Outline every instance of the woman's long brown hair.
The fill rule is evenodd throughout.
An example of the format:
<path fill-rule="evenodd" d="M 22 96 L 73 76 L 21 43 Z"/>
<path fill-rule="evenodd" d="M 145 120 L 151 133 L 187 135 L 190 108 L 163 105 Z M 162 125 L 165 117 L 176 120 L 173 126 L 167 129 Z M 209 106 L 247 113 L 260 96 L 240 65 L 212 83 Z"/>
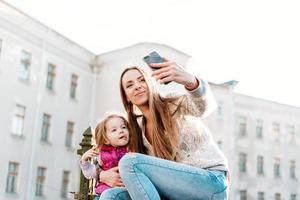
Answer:
<path fill-rule="evenodd" d="M 138 123 L 137 119 L 142 116 L 134 113 L 134 105 L 130 102 L 128 102 L 122 83 L 122 79 L 125 73 L 130 70 L 138 70 L 143 76 L 148 86 L 149 94 L 148 104 L 149 106 L 151 117 L 153 120 L 153 139 L 152 143 L 153 151 L 154 155 L 161 158 L 171 160 L 176 160 L 178 149 L 178 132 L 176 124 L 178 124 L 172 119 L 172 115 L 169 107 L 171 103 L 175 101 L 175 98 L 165 98 L 160 96 L 154 89 L 153 84 L 148 76 L 145 71 L 138 67 L 134 66 L 125 69 L 121 75 L 120 80 L 120 91 L 123 104 L 126 111 L 128 115 L 128 120 L 130 128 L 132 132 L 130 141 L 129 145 L 129 149 L 134 152 L 146 153 L 146 148 L 143 144 L 142 131 Z"/>

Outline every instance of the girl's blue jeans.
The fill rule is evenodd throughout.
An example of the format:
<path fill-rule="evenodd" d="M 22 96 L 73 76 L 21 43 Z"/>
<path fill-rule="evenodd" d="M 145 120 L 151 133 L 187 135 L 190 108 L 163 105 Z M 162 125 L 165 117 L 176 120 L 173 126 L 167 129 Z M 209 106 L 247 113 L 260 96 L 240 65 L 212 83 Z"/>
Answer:
<path fill-rule="evenodd" d="M 112 188 L 107 190 L 101 195 L 100 200 L 157 200 L 161 199 L 176 200 L 178 199 L 183 200 L 227 200 L 228 186 L 228 182 L 226 178 L 226 172 L 220 171 L 215 171 L 207 170 L 163 159 L 136 153 L 129 153 L 122 158 L 119 164 L 119 171 L 126 188 Z"/>

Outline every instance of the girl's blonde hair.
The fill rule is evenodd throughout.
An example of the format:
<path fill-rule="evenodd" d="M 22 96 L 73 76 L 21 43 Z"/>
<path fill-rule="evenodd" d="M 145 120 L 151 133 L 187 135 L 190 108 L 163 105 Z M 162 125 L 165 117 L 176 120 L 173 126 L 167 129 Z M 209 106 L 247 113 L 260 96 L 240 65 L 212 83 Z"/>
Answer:
<path fill-rule="evenodd" d="M 153 143 L 152 141 L 153 151 L 154 155 L 158 157 L 170 160 L 176 160 L 178 149 L 178 130 L 176 124 L 172 119 L 172 115 L 169 108 L 169 104 L 174 102 L 177 98 L 165 98 L 160 96 L 154 89 L 154 87 L 149 77 L 144 70 L 136 66 L 134 66 L 125 69 L 121 75 L 120 80 L 120 91 L 123 104 L 128 116 L 129 127 L 131 128 L 132 132 L 131 139 L 129 143 L 129 147 L 130 151 L 143 153 L 146 154 L 147 152 L 146 148 L 143 144 L 142 131 L 138 123 L 137 119 L 143 115 L 137 115 L 134 111 L 134 105 L 128 101 L 123 87 L 122 80 L 125 73 L 130 70 L 138 70 L 143 76 L 145 80 L 148 87 L 149 93 L 149 98 L 148 103 L 150 111 L 151 117 L 154 123 L 153 126 Z"/>
<path fill-rule="evenodd" d="M 103 146 L 103 145 L 107 144 L 108 141 L 106 131 L 107 131 L 106 126 L 107 122 L 111 119 L 115 118 L 119 118 L 123 120 L 125 124 L 125 126 L 128 128 L 129 136 L 130 139 L 130 129 L 128 121 L 122 116 L 118 114 L 111 114 L 106 117 L 99 123 L 98 124 L 95 129 L 95 138 L 96 146 L 99 147 Z"/>

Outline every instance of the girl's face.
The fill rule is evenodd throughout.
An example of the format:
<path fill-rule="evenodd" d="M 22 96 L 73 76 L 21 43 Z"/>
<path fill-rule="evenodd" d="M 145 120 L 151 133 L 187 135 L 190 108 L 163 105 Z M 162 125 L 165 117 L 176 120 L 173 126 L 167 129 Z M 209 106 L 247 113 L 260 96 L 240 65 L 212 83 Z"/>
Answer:
<path fill-rule="evenodd" d="M 109 119 L 106 123 L 106 136 L 109 144 L 115 147 L 124 146 L 128 144 L 129 140 L 129 132 L 127 127 L 122 118 L 118 117 L 116 117 Z"/>
<path fill-rule="evenodd" d="M 138 70 L 134 69 L 128 71 L 123 75 L 122 80 L 122 86 L 125 92 L 128 101 L 137 106 L 139 106 L 143 105 L 147 103 L 149 98 L 149 92 L 147 84 L 143 76 Z"/>

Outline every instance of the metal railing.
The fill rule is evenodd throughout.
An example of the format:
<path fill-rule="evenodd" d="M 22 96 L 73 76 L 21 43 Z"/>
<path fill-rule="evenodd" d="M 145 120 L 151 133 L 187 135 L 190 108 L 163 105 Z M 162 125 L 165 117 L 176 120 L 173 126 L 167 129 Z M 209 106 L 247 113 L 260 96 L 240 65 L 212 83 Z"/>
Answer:
<path fill-rule="evenodd" d="M 89 179 L 91 180 L 86 179 L 81 170 L 80 179 L 80 187 L 79 192 L 74 194 L 74 199 L 81 200 L 93 200 L 95 196 L 94 193 L 95 179 Z M 86 129 L 83 134 L 83 138 L 80 144 L 81 147 L 82 148 L 77 150 L 77 154 L 81 156 L 92 147 L 92 131 L 91 127 L 90 127 Z"/>

